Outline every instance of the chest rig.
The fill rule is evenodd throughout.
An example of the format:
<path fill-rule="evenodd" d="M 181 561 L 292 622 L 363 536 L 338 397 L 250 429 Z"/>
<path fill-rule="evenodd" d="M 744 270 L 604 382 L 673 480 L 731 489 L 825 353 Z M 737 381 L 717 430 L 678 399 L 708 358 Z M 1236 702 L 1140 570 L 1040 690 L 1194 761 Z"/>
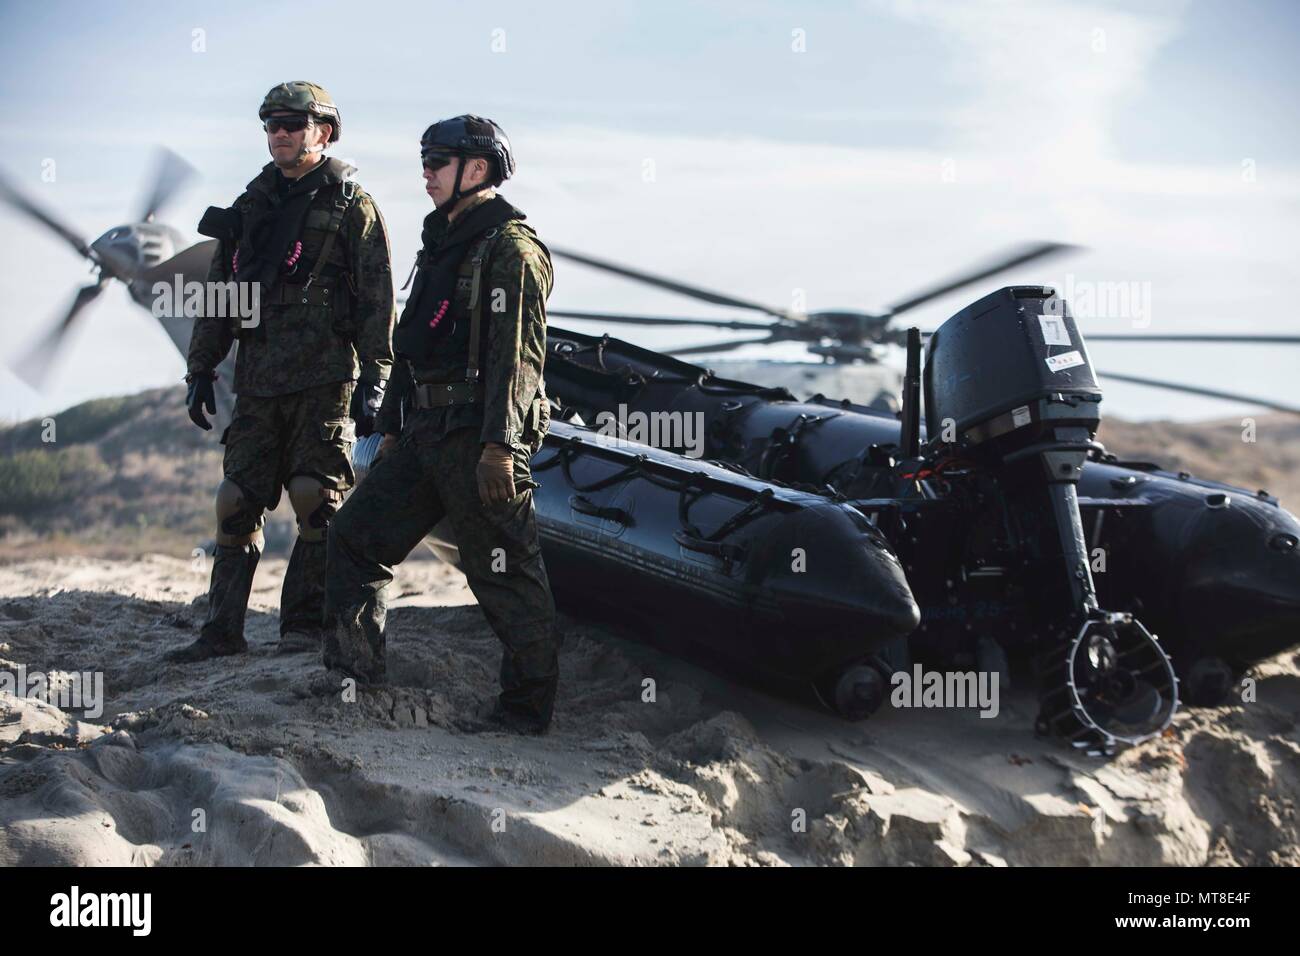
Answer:
<path fill-rule="evenodd" d="M 469 255 L 470 279 L 467 328 L 457 327 L 446 340 L 446 347 L 454 352 L 464 348 L 466 359 L 464 376 L 462 380 L 442 382 L 419 382 L 411 368 L 413 385 L 411 396 L 413 405 L 418 408 L 431 408 L 483 402 L 484 386 L 481 380 L 483 311 L 485 298 L 483 286 L 490 252 L 494 241 L 499 233 L 499 227 L 491 227 L 474 244 Z M 449 320 L 447 315 L 452 303 L 450 299 L 442 301 L 429 322 L 434 325 Z"/>
<path fill-rule="evenodd" d="M 199 223 L 198 233 L 221 240 L 224 248 L 232 250 L 229 273 L 235 281 L 258 281 L 262 287 L 262 304 L 277 307 L 308 306 L 325 309 L 336 331 L 345 334 L 351 332 L 346 301 L 341 301 L 344 282 L 354 301 L 357 294 L 349 268 L 341 269 L 343 283 L 329 265 L 340 230 L 359 193 L 359 186 L 350 179 L 324 184 L 312 193 L 288 199 L 290 203 L 297 199 L 299 208 L 273 204 L 266 192 L 251 189 L 228 210 L 210 206 Z M 233 330 L 236 336 L 266 336 L 266 322 L 248 330 L 236 321 Z M 319 247 L 302 281 L 305 245 L 314 243 L 319 235 Z M 325 190 L 330 198 L 327 210 L 320 210 L 319 194 Z"/>
<path fill-rule="evenodd" d="M 354 181 L 345 180 L 334 188 L 327 221 L 325 225 L 320 249 L 304 282 L 300 286 L 284 281 L 279 282 L 271 300 L 273 304 L 291 305 L 295 304 L 334 307 L 341 288 L 335 288 L 336 283 L 329 281 L 321 281 L 346 215 L 356 200 L 358 188 Z M 351 269 L 343 269 L 342 276 L 354 298 L 357 291 L 353 286 Z M 313 211 L 309 210 L 306 217 L 311 217 Z"/>

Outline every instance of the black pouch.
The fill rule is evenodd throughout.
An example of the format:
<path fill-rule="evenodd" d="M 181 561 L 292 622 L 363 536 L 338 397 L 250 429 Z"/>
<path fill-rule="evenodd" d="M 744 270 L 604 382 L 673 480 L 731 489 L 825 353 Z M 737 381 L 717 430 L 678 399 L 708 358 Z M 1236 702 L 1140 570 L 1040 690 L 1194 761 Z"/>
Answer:
<path fill-rule="evenodd" d="M 545 434 L 545 426 L 542 420 L 542 409 L 545 399 L 538 397 L 533 400 L 525 414 L 520 439 L 523 444 L 529 448 L 530 452 L 535 454 L 541 445 Z M 547 424 L 549 424 L 549 416 L 547 416 Z"/>
<path fill-rule="evenodd" d="M 356 320 L 356 306 L 358 294 L 350 271 L 343 271 L 335 286 L 334 300 L 331 305 L 331 326 L 334 333 L 343 337 L 355 345 L 358 332 Z"/>
<path fill-rule="evenodd" d="M 242 216 L 238 208 L 223 208 L 210 206 L 203 215 L 197 227 L 198 233 L 207 237 L 233 243 L 242 236 Z"/>

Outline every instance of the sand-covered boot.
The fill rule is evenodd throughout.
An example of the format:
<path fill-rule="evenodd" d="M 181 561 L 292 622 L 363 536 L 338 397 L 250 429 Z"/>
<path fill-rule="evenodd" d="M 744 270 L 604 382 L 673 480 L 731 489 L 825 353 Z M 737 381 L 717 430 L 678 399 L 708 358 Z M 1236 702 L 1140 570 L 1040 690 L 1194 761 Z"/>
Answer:
<path fill-rule="evenodd" d="M 276 650 L 277 654 L 320 651 L 325 623 L 325 608 L 326 540 L 311 541 L 299 536 L 292 551 L 282 587 L 280 621 L 280 640 Z"/>
<path fill-rule="evenodd" d="M 168 652 L 163 658 L 170 662 L 186 663 L 247 652 L 248 646 L 243 634 L 246 612 L 254 575 L 261 553 L 256 543 L 243 545 L 217 545 L 214 560 L 209 593 L 209 611 L 198 639 L 188 646 Z"/>

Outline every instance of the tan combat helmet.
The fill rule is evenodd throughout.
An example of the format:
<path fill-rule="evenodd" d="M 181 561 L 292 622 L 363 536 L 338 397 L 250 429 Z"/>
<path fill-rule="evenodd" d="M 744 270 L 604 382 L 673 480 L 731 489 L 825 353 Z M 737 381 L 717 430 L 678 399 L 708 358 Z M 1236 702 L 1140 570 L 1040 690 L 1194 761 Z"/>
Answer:
<path fill-rule="evenodd" d="M 331 124 L 332 132 L 329 142 L 333 143 L 339 141 L 341 129 L 341 117 L 338 109 L 329 93 L 322 87 L 306 81 L 290 81 L 276 86 L 267 93 L 259 110 L 259 118 L 265 120 L 273 111 L 292 111 L 305 113 Z"/>

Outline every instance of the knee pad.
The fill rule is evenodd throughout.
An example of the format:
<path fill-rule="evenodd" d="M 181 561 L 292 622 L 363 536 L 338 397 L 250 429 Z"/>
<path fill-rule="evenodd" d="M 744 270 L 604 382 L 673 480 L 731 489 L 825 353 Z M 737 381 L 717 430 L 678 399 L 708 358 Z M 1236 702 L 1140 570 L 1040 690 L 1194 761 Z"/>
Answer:
<path fill-rule="evenodd" d="M 291 505 L 297 518 L 299 535 L 305 542 L 325 541 L 331 518 L 337 512 L 343 493 L 327 487 L 317 478 L 305 474 L 292 477 L 287 487 Z"/>
<path fill-rule="evenodd" d="M 217 543 L 221 545 L 238 546 L 254 543 L 261 545 L 261 532 L 264 522 L 264 510 L 262 506 L 250 501 L 240 486 L 229 479 L 223 479 L 219 485 L 216 496 Z"/>

